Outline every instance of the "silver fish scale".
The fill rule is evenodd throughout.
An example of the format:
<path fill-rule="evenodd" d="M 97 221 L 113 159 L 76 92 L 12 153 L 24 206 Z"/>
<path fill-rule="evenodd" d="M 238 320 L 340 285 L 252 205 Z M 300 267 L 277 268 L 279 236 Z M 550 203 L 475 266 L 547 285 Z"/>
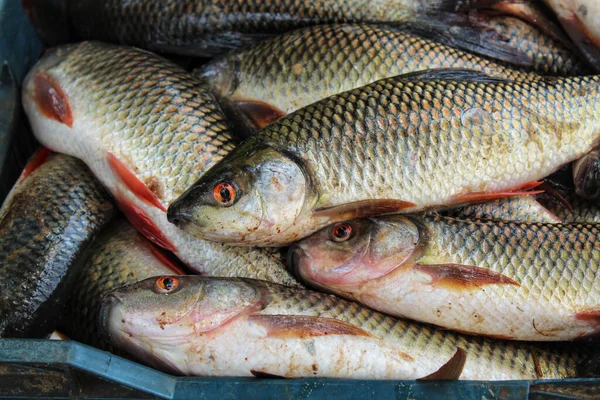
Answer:
<path fill-rule="evenodd" d="M 182 69 L 167 61 L 150 53 L 136 49 L 102 45 L 97 43 L 83 43 L 60 64 L 62 78 L 79 93 L 85 93 L 91 100 L 77 103 L 75 117 L 82 113 L 102 132 L 101 139 L 109 148 L 118 149 L 118 153 L 126 153 L 138 168 L 137 174 L 147 184 L 160 177 L 165 184 L 155 190 L 157 196 L 166 204 L 179 195 L 195 182 L 206 170 L 234 148 L 234 143 L 227 124 L 209 89 L 201 84 Z"/>
<path fill-rule="evenodd" d="M 429 325 L 393 318 L 377 312 L 353 302 L 345 301 L 334 296 L 310 291 L 286 288 L 282 286 L 248 281 L 253 285 L 266 288 L 270 295 L 270 302 L 260 314 L 306 315 L 337 319 L 354 325 L 381 339 L 388 346 L 400 349 L 409 345 L 412 351 L 419 349 L 423 355 L 437 353 L 446 354 L 449 360 L 459 347 L 467 351 L 467 359 L 471 367 L 490 369 L 510 369 L 535 379 L 540 371 L 544 377 L 563 377 L 574 376 L 575 368 L 582 355 L 549 344 L 508 341 L 489 339 L 479 336 L 462 335 L 449 331 L 436 329 Z"/>
<path fill-rule="evenodd" d="M 260 43 L 246 50 L 222 57 L 206 65 L 200 73 L 211 74 L 227 74 L 227 82 L 236 81 L 237 85 L 232 88 L 225 84 L 221 87 L 213 80 L 215 90 L 222 96 L 243 99 L 249 98 L 268 102 L 287 113 L 331 95 L 362 86 L 383 78 L 431 68 L 462 68 L 482 71 L 489 75 L 520 80 L 529 75 L 463 51 L 414 35 L 383 27 L 364 25 L 335 25 L 310 27 Z M 237 66 L 236 70 L 219 71 L 224 63 Z"/>
<path fill-rule="evenodd" d="M 546 81 L 483 83 L 468 81 L 453 82 L 449 81 L 412 82 L 396 76 L 325 99 L 295 112 L 259 132 L 254 139 L 294 152 L 305 161 L 320 194 L 320 206 L 333 206 L 366 199 L 398 199 L 424 206 L 446 204 L 462 193 L 496 190 L 507 187 L 507 182 L 527 182 L 547 175 L 559 166 L 586 152 L 593 144 L 600 130 L 598 93 L 599 81 L 596 77 L 572 78 L 556 78 Z"/>
<path fill-rule="evenodd" d="M 438 259 L 451 264 L 474 265 L 500 273 L 520 283 L 520 290 L 514 291 L 512 285 L 504 285 L 498 288 L 500 297 L 504 291 L 519 304 L 526 304 L 544 298 L 547 303 L 577 313 L 586 304 L 598 304 L 600 300 L 600 291 L 595 287 L 600 277 L 600 229 L 595 224 L 555 224 L 484 221 L 477 220 L 465 221 L 449 217 L 428 216 L 423 219 L 433 239 L 428 242 L 426 254 L 433 254 Z"/>

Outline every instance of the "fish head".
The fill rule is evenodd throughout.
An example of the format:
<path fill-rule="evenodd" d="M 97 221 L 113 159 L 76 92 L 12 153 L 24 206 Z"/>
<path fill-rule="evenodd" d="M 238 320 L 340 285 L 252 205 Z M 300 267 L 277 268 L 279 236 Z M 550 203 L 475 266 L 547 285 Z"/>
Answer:
<path fill-rule="evenodd" d="M 246 245 L 257 245 L 272 244 L 285 239 L 285 231 L 294 225 L 304 211 L 307 194 L 308 184 L 305 174 L 297 161 L 268 146 L 246 149 L 240 148 L 217 164 L 168 207 L 167 219 L 190 234 L 208 240 Z"/>
<path fill-rule="evenodd" d="M 399 268 L 410 264 L 419 256 L 423 234 L 420 226 L 410 218 L 402 216 L 387 216 L 376 218 L 361 219 L 333 224 L 293 245 L 288 252 L 288 265 L 300 279 L 316 287 L 341 294 L 385 276 Z"/>
<path fill-rule="evenodd" d="M 98 322 L 102 335 L 114 345 L 162 370 L 170 372 L 187 374 L 184 369 L 187 364 L 186 345 L 199 337 L 208 339 L 213 335 L 218 335 L 220 328 L 239 317 L 264 308 L 266 296 L 261 289 L 241 280 L 233 280 L 196 276 L 178 276 L 166 275 L 151 278 L 117 289 L 103 298 Z"/>
<path fill-rule="evenodd" d="M 576 193 L 580 196 L 587 199 L 595 199 L 600 197 L 600 149 L 596 149 L 587 154 L 572 164 L 573 178 Z"/>

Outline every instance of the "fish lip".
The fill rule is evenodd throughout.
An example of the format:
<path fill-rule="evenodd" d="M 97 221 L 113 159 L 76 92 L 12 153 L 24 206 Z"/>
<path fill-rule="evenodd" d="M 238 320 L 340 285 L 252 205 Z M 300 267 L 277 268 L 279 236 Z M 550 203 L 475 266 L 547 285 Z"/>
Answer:
<path fill-rule="evenodd" d="M 182 229 L 187 225 L 192 222 L 197 223 L 193 219 L 193 217 L 191 213 L 184 211 L 186 210 L 181 210 L 178 206 L 177 202 L 171 204 L 168 208 L 167 213 L 167 219 L 169 222 Z"/>
<path fill-rule="evenodd" d="M 114 310 L 116 306 L 122 302 L 120 297 L 115 293 L 109 293 L 109 294 L 104 296 L 104 297 L 101 301 L 101 307 L 98 315 L 99 335 L 107 340 L 108 342 L 113 343 L 113 338 L 111 335 L 109 325 L 111 315 Z"/>
<path fill-rule="evenodd" d="M 302 257 L 306 257 L 306 252 L 297 244 L 293 244 L 288 250 L 286 257 L 286 263 L 288 268 L 294 277 L 300 281 L 304 281 L 299 269 L 300 261 Z"/>

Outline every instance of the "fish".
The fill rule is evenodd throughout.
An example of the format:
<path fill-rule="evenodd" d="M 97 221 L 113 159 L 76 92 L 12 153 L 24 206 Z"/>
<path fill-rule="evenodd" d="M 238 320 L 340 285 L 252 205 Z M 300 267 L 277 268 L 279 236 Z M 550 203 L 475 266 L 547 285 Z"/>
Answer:
<path fill-rule="evenodd" d="M 491 76 L 513 79 L 534 79 L 536 74 L 518 70 L 392 27 L 359 24 L 355 25 L 329 25 L 310 27 L 288 33 L 212 60 L 193 73 L 208 83 L 226 111 L 242 122 L 242 127 L 249 129 L 260 129 L 282 117 L 310 104 L 336 94 L 360 87 L 381 79 L 406 73 L 435 68 L 461 68 L 481 71 Z M 557 55 L 558 63 L 563 59 Z"/>
<path fill-rule="evenodd" d="M 573 176 L 573 180 L 575 187 L 575 192 L 580 196 L 587 199 L 598 199 L 600 196 L 600 149 L 595 149 L 580 159 L 574 162 L 572 166 Z"/>
<path fill-rule="evenodd" d="M 563 220 L 555 215 L 540 203 L 535 196 L 519 196 L 500 199 L 477 204 L 468 205 L 464 207 L 445 210 L 439 214 L 453 217 L 459 219 L 486 219 L 508 221 L 528 222 L 557 223 L 563 222 Z"/>
<path fill-rule="evenodd" d="M 433 324 L 448 329 L 506 339 L 534 341 L 554 341 L 571 340 L 598 334 L 600 327 L 600 289 L 595 284 L 600 278 L 600 224 L 572 224 L 511 222 L 484 220 L 466 220 L 436 215 L 418 216 L 386 216 L 337 223 L 292 246 L 288 255 L 290 268 L 308 284 L 358 302 L 381 312 Z"/>
<path fill-rule="evenodd" d="M 120 208 L 135 228 L 160 247 L 172 252 L 194 271 L 204 274 L 253 277 L 294 285 L 298 284 L 285 268 L 278 252 L 258 249 L 239 249 L 195 238 L 178 229 L 166 220 L 166 206 L 202 175 L 207 169 L 233 149 L 236 144 L 224 115 L 208 88 L 180 67 L 152 53 L 135 48 L 95 42 L 85 42 L 57 47 L 47 52 L 28 74 L 23 83 L 22 102 L 36 138 L 47 147 L 83 160 L 113 196 Z"/>
<path fill-rule="evenodd" d="M 600 3 L 594 0 L 545 0 L 545 2 L 555 13 L 558 19 L 575 44 L 589 63 L 596 71 L 600 71 Z"/>
<path fill-rule="evenodd" d="M 150 277 L 168 274 L 184 275 L 187 269 L 171 254 L 151 242 L 138 232 L 124 217 L 120 217 L 110 223 L 96 239 L 88 252 L 88 257 L 78 274 L 76 279 L 77 283 L 74 287 L 68 301 L 66 315 L 60 328 L 61 332 L 65 334 L 72 339 L 105 350 L 114 351 L 106 339 L 102 337 L 96 326 L 102 297 L 110 292 L 123 286 L 143 280 Z"/>
<path fill-rule="evenodd" d="M 479 72 L 452 70 L 431 70 L 384 79 L 311 104 L 273 123 L 242 142 L 169 206 L 166 218 L 181 229 L 203 239 L 241 246 L 280 246 L 289 244 L 333 223 L 377 215 L 416 212 L 532 193 L 539 180 L 594 148 L 600 137 L 599 77 L 544 77 L 536 80 L 512 81 L 490 77 Z"/>
<path fill-rule="evenodd" d="M 75 283 L 74 279 L 85 258 L 86 251 L 99 231 L 115 216 L 117 211 L 109 195 L 84 164 L 74 158 L 62 155 L 53 155 L 46 149 L 40 149 L 30 160 L 0 209 L 0 337 L 41 337 L 51 332 L 59 320 L 71 289 Z"/>
<path fill-rule="evenodd" d="M 250 279 L 168 275 L 151 278 L 116 290 L 103 299 L 99 326 L 115 346 L 125 350 L 144 362 L 179 375 L 253 377 L 375 379 L 454 379 L 499 380 L 576 377 L 576 365 L 583 360 L 585 352 L 539 344 L 512 342 L 464 335 L 407 320 L 394 318 L 331 295 Z"/>
<path fill-rule="evenodd" d="M 242 47 L 276 34 L 307 26 L 338 23 L 383 22 L 399 23 L 404 22 L 427 21 L 430 14 L 450 10 L 463 10 L 476 7 L 477 3 L 464 5 L 460 1 L 438 0 L 375 0 L 371 1 L 347 0 L 343 2 L 328 0 L 311 1 L 307 0 L 281 0 L 271 1 L 257 0 L 241 3 L 236 0 L 206 0 L 201 2 L 190 0 L 179 1 L 171 0 L 140 0 L 133 2 L 125 0 L 98 1 L 94 0 L 68 0 L 65 11 L 76 31 L 82 39 L 100 40 L 136 46 L 158 52 L 211 57 L 231 49 Z"/>

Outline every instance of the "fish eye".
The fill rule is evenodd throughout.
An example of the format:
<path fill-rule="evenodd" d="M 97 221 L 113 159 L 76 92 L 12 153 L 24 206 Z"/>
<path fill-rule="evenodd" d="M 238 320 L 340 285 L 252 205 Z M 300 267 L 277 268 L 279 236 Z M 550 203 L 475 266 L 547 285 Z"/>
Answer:
<path fill-rule="evenodd" d="M 157 278 L 155 284 L 156 291 L 159 293 L 168 293 L 172 292 L 179 287 L 179 281 L 176 277 L 168 276 L 162 276 Z"/>
<path fill-rule="evenodd" d="M 344 242 L 352 237 L 353 229 L 351 225 L 347 223 L 340 223 L 334 225 L 331 230 L 330 233 L 332 240 L 336 242 Z"/>
<path fill-rule="evenodd" d="M 216 202 L 222 206 L 228 207 L 232 205 L 235 199 L 236 195 L 236 190 L 232 184 L 226 181 L 222 181 L 215 186 L 213 191 L 213 195 Z"/>

